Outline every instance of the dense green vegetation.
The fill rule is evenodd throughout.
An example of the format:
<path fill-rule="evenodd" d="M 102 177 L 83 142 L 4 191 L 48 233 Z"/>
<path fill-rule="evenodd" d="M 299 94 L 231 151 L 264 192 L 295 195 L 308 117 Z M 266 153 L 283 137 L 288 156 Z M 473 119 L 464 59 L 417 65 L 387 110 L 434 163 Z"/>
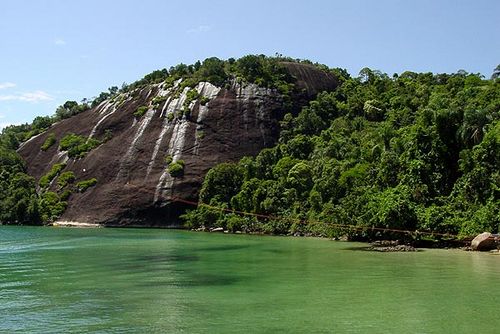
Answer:
<path fill-rule="evenodd" d="M 92 178 L 90 179 L 78 182 L 76 185 L 77 190 L 82 193 L 86 191 L 87 189 L 96 185 L 98 181 L 97 180 L 96 178 Z"/>
<path fill-rule="evenodd" d="M 57 184 L 60 190 L 64 188 L 68 185 L 74 182 L 76 178 L 74 173 L 75 172 L 69 171 L 63 173 L 58 177 Z"/>
<path fill-rule="evenodd" d="M 231 58 L 227 60 L 222 60 L 215 57 L 205 59 L 203 62 L 198 61 L 191 65 L 181 64 L 165 69 L 154 71 L 143 78 L 131 84 L 122 83 L 121 89 L 114 85 L 97 96 L 90 99 L 85 98 L 79 103 L 75 101 L 67 101 L 56 109 L 54 115 L 36 117 L 31 124 L 14 125 L 6 127 L 2 132 L 2 139 L 9 142 L 9 146 L 15 149 L 23 142 L 49 129 L 52 124 L 68 118 L 94 107 L 108 99 L 115 101 L 123 102 L 124 94 L 151 84 L 155 84 L 164 82 L 166 86 L 172 86 L 178 79 L 183 79 L 176 91 L 180 93 L 187 87 L 194 88 L 196 84 L 202 81 L 207 81 L 220 86 L 228 85 L 233 81 L 255 83 L 266 87 L 278 89 L 284 96 L 287 101 L 293 89 L 294 78 L 290 76 L 280 62 L 284 61 L 303 62 L 327 69 L 324 65 L 314 64 L 310 61 L 290 58 L 279 55 L 272 57 L 261 55 L 248 55 L 238 59 Z M 157 107 L 167 98 L 161 95 L 152 101 L 152 105 Z M 140 109 L 136 110 L 135 116 L 139 118 L 148 110 Z M 47 143 L 40 149 L 45 150 L 55 143 L 49 138 Z M 191 98 L 197 98 L 196 91 L 190 90 Z M 335 73 L 339 74 L 340 69 L 333 69 Z M 201 103 L 205 105 L 208 101 L 205 98 Z M 173 119 L 174 115 L 168 115 Z"/>
<path fill-rule="evenodd" d="M 38 191 L 35 179 L 27 174 L 24 163 L 8 139 L 12 138 L 4 132 L 0 137 L 0 223 L 23 224 L 39 224 L 51 221 L 60 215 L 66 207 L 67 203 L 54 192 L 47 190 L 50 184 L 60 173 L 65 168 L 65 164 L 55 164 L 48 173 L 40 178 Z"/>
<path fill-rule="evenodd" d="M 63 213 L 66 208 L 68 199 L 75 190 L 83 192 L 89 187 L 94 185 L 98 181 L 94 179 L 80 182 L 73 188 L 72 184 L 75 180 L 75 174 L 71 171 L 62 172 L 66 168 L 66 164 L 54 164 L 48 172 L 40 178 L 37 186 L 35 179 L 26 173 L 25 164 L 15 150 L 17 146 L 16 142 L 11 140 L 10 129 L 0 134 L 0 223 L 19 224 L 40 224 L 53 221 Z M 55 191 L 49 190 L 54 187 Z M 50 186 L 56 184 L 57 187 Z"/>
<path fill-rule="evenodd" d="M 190 65 L 180 64 L 169 69 L 164 69 L 155 71 L 145 76 L 144 78 L 133 83 L 122 87 L 122 92 L 131 91 L 138 88 L 144 87 L 149 84 L 155 84 L 164 82 L 168 86 L 172 87 L 177 80 L 183 79 L 176 91 L 180 93 L 187 87 L 194 88 L 196 84 L 202 81 L 206 81 L 218 86 L 222 86 L 229 85 L 234 79 L 238 82 L 248 82 L 258 84 L 258 85 L 279 90 L 285 97 L 289 97 L 294 87 L 293 83 L 294 79 L 286 70 L 282 65 L 282 61 L 304 62 L 310 64 L 314 63 L 307 61 L 289 58 L 278 55 L 274 57 L 267 57 L 263 55 L 248 55 L 237 59 L 231 58 L 227 60 L 222 60 L 215 57 L 207 58 L 202 62 L 198 61 L 194 64 Z M 193 95 L 187 105 L 191 102 L 196 91 L 189 91 Z M 313 64 L 323 68 L 323 65 Z"/>
<path fill-rule="evenodd" d="M 60 163 L 55 163 L 51 168 L 48 173 L 44 175 L 40 178 L 39 183 L 40 188 L 44 188 L 48 187 L 51 182 L 55 179 L 55 177 L 59 175 L 62 170 L 66 167 L 66 164 Z"/>
<path fill-rule="evenodd" d="M 26 166 L 16 151 L 22 143 L 50 128 L 53 124 L 89 109 L 89 101 L 84 99 L 81 104 L 74 101 L 68 101 L 57 108 L 53 116 L 44 116 L 36 117 L 31 124 L 14 125 L 3 128 L 0 139 L 0 223 L 19 224 L 40 224 L 52 221 L 63 213 L 67 205 L 67 200 L 73 191 L 68 185 L 74 181 L 74 174 L 70 172 L 61 173 L 66 166 L 65 164 L 55 164 L 47 174 L 42 176 L 38 182 L 26 173 Z M 101 142 L 95 139 L 88 140 L 81 136 L 70 134 L 61 139 L 59 149 L 68 151 L 68 156 L 72 158 L 82 157 L 89 151 L 100 144 Z M 44 152 L 57 143 L 56 136 L 50 133 L 40 148 Z M 56 180 L 61 194 L 49 190 L 51 182 Z M 111 138 L 111 133 L 106 133 L 104 140 Z"/>
<path fill-rule="evenodd" d="M 41 147 L 42 152 L 43 151 L 47 151 L 51 146 L 53 146 L 56 142 L 57 141 L 55 136 L 52 132 L 51 134 L 49 134 L 44 142 Z"/>
<path fill-rule="evenodd" d="M 484 230 L 498 232 L 500 224 L 500 131 L 499 119 L 500 97 L 498 66 L 490 80 L 462 71 L 453 74 L 439 74 L 406 72 L 392 77 L 365 67 L 356 78 L 341 69 L 329 69 L 321 65 L 312 64 L 335 74 L 342 85 L 334 92 L 321 94 L 298 114 L 287 113 L 289 105 L 285 102 L 279 144 L 264 150 L 255 158 L 246 157 L 236 164 L 227 163 L 216 166 L 207 175 L 200 193 L 200 201 L 218 209 L 202 205 L 183 216 L 188 227 L 221 227 L 233 231 L 254 231 L 283 234 L 307 234 L 328 236 L 401 237 L 374 228 L 400 229 L 414 231 L 457 234 L 464 237 Z M 65 171 L 65 166 L 56 164 L 38 182 L 27 174 L 24 163 L 15 150 L 26 140 L 49 129 L 52 124 L 96 106 L 107 99 L 125 101 L 125 94 L 154 83 L 163 83 L 164 87 L 175 87 L 174 95 L 186 91 L 187 97 L 183 105 L 183 115 L 189 117 L 189 104 L 196 100 L 206 104 L 194 88 L 201 80 L 226 87 L 235 82 L 249 82 L 280 91 L 287 103 L 295 89 L 294 80 L 281 65 L 283 61 L 309 62 L 276 56 L 250 55 L 237 59 L 221 60 L 215 57 L 190 65 L 183 64 L 153 72 L 133 84 L 110 88 L 91 100 L 69 101 L 58 107 L 54 115 L 35 118 L 32 123 L 4 128 L 0 137 L 0 223 L 43 223 L 56 219 L 66 208 L 69 197 L 75 192 L 83 192 L 97 183 L 96 178 L 77 182 L 73 172 Z M 56 144 L 72 158 L 80 158 L 113 136 L 108 129 L 101 141 L 69 133 L 58 141 L 55 135 L 49 135 L 39 149 L 46 151 Z M 168 171 L 172 177 L 181 177 L 185 171 L 182 161 L 173 162 L 170 156 L 165 159 Z M 151 101 L 151 105 L 139 107 L 134 115 L 139 119 L 151 107 L 159 107 L 167 98 L 160 96 Z M 169 112 L 166 117 L 171 121 L 180 116 Z"/>
<path fill-rule="evenodd" d="M 35 118 L 31 124 L 13 125 L 7 127 L 2 130 L 2 140 L 9 149 L 17 149 L 21 143 L 47 130 L 52 124 L 72 116 L 89 109 L 89 105 L 86 101 L 79 104 L 74 101 L 68 101 L 57 108 L 54 115 L 50 116 L 39 116 Z M 52 146 L 55 142 L 55 137 L 50 135 L 41 147 L 42 150 L 46 150 Z"/>
<path fill-rule="evenodd" d="M 88 138 L 78 135 L 71 133 L 69 133 L 60 140 L 59 150 L 63 151 L 67 151 L 68 157 L 73 158 L 81 158 L 85 156 L 89 151 L 101 144 L 101 141 L 94 138 Z"/>
<path fill-rule="evenodd" d="M 133 114 L 136 118 L 140 118 L 147 112 L 148 108 L 147 106 L 142 106 L 138 108 L 137 109 Z"/>
<path fill-rule="evenodd" d="M 36 224 L 40 222 L 39 205 L 39 200 L 36 191 L 35 179 L 26 174 L 24 163 L 17 153 L 9 146 L 8 140 L 3 136 L 0 139 L 0 222 L 23 223 L 29 223 Z"/>
<path fill-rule="evenodd" d="M 256 158 L 244 158 L 239 163 L 218 165 L 207 174 L 200 193 L 200 202 L 207 203 L 183 216 L 188 227 L 222 227 L 229 230 L 257 231 L 283 234 L 292 233 L 331 236 L 345 235 L 363 237 L 402 237 L 372 227 L 414 231 L 458 234 L 465 237 L 483 231 L 498 232 L 500 225 L 500 81 L 496 79 L 486 80 L 481 76 L 460 71 L 454 75 L 406 72 L 393 77 L 365 68 L 356 79 L 345 75 L 341 87 L 333 93 L 322 93 L 296 116 L 288 114 L 283 119 L 279 145 L 262 151 Z M 235 211 L 229 214 L 207 205 Z M 237 211 L 246 212 L 254 215 L 240 215 Z"/>

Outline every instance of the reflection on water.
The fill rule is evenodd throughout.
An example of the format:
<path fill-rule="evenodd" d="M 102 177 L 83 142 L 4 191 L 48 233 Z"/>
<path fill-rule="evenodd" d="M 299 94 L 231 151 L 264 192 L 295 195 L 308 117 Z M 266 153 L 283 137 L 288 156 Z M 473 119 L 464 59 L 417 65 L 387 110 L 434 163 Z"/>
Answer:
<path fill-rule="evenodd" d="M 0 227 L 0 332 L 60 333 L 73 332 L 134 333 L 141 332 L 234 333 L 265 332 L 302 333 L 306 332 L 373 333 L 437 333 L 496 332 L 500 322 L 497 312 L 499 300 L 500 256 L 449 250 L 427 250 L 416 253 L 378 253 L 354 251 L 364 245 L 315 239 L 222 235 L 165 230 L 115 229 L 69 229 L 18 227 Z"/>

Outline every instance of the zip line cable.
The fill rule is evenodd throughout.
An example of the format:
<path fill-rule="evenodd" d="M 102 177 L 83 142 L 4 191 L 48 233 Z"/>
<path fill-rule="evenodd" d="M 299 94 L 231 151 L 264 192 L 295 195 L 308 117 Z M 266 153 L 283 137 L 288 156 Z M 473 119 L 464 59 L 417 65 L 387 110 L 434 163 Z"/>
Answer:
<path fill-rule="evenodd" d="M 413 235 L 421 235 L 438 236 L 454 240 L 465 241 L 469 241 L 473 239 L 473 236 L 467 236 L 460 238 L 457 234 L 422 231 L 414 230 L 416 231 L 409 230 L 390 228 L 371 226 L 360 226 L 347 224 L 329 223 L 330 226 L 360 231 L 365 231 L 369 230 L 374 231 L 389 232 Z M 304 220 L 297 218 L 290 218 L 271 215 L 261 214 L 241 211 L 225 208 L 215 206 L 201 202 L 196 202 L 176 197 L 171 197 L 169 201 L 187 204 L 196 207 L 205 207 L 209 209 L 228 213 L 232 213 L 244 216 L 249 216 L 263 219 L 267 219 L 285 221 L 292 221 L 300 223 L 326 223 L 322 221 L 308 220 Z"/>

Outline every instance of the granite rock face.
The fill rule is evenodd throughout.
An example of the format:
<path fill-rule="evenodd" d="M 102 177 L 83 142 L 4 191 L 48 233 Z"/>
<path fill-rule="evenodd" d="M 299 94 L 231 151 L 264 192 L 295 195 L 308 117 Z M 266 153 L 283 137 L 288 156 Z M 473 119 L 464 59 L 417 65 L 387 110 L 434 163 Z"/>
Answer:
<path fill-rule="evenodd" d="M 283 99 L 277 91 L 248 83 L 233 83 L 224 87 L 218 87 L 208 82 L 199 82 L 195 88 L 186 87 L 180 91 L 181 84 L 181 79 L 169 88 L 163 83 L 149 86 L 122 94 L 103 102 L 96 107 L 55 124 L 47 131 L 27 141 L 19 148 L 19 152 L 26 161 L 29 174 L 38 179 L 49 171 L 55 163 L 66 163 L 65 171 L 74 171 L 76 182 L 93 178 L 97 178 L 97 184 L 83 193 L 72 194 L 61 220 L 121 226 L 128 225 L 169 226 L 178 224 L 177 217 L 188 207 L 171 199 L 180 198 L 196 201 L 201 184 L 207 171 L 217 163 L 238 160 L 242 157 L 255 155 L 263 148 L 273 146 L 279 137 L 279 122 L 284 114 Z M 312 66 L 292 63 L 284 65 L 295 78 L 299 93 L 292 97 L 297 110 L 321 91 L 335 89 L 337 82 L 335 77 Z M 58 145 L 61 138 L 70 133 L 98 139 L 104 142 L 80 159 L 69 158 L 66 152 L 59 150 Z M 167 169 L 169 159 L 173 162 L 184 161 L 184 175 L 179 177 L 172 177 Z M 49 134 L 55 134 L 57 143 L 44 152 L 40 148 Z M 132 115 L 141 106 L 147 107 L 147 111 L 140 117 Z M 190 98 L 192 88 L 198 92 L 196 99 Z M 54 181 L 51 189 L 57 189 Z"/>

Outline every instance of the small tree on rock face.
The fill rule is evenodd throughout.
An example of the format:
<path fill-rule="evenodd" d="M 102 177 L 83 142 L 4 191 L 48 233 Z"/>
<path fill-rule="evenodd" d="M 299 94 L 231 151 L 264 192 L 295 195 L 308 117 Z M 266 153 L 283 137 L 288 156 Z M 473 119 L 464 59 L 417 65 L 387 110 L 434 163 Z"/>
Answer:
<path fill-rule="evenodd" d="M 50 133 L 47 137 L 43 144 L 42 143 L 41 150 L 44 151 L 45 151 L 49 149 L 52 145 L 56 143 L 56 138 L 54 134 L 52 133 Z"/>
<path fill-rule="evenodd" d="M 173 177 L 179 177 L 183 176 L 184 172 L 184 162 L 181 160 L 177 160 L 179 161 L 169 163 L 168 170 L 169 174 Z"/>
<path fill-rule="evenodd" d="M 68 185 L 69 184 L 74 182 L 75 178 L 75 174 L 71 171 L 68 171 L 61 174 L 60 175 L 57 180 L 57 183 L 60 189 L 61 189 Z"/>
<path fill-rule="evenodd" d="M 76 185 L 77 190 L 82 193 L 86 191 L 87 189 L 96 185 L 97 183 L 97 179 L 95 178 L 91 178 L 93 179 L 90 179 L 78 182 Z"/>

